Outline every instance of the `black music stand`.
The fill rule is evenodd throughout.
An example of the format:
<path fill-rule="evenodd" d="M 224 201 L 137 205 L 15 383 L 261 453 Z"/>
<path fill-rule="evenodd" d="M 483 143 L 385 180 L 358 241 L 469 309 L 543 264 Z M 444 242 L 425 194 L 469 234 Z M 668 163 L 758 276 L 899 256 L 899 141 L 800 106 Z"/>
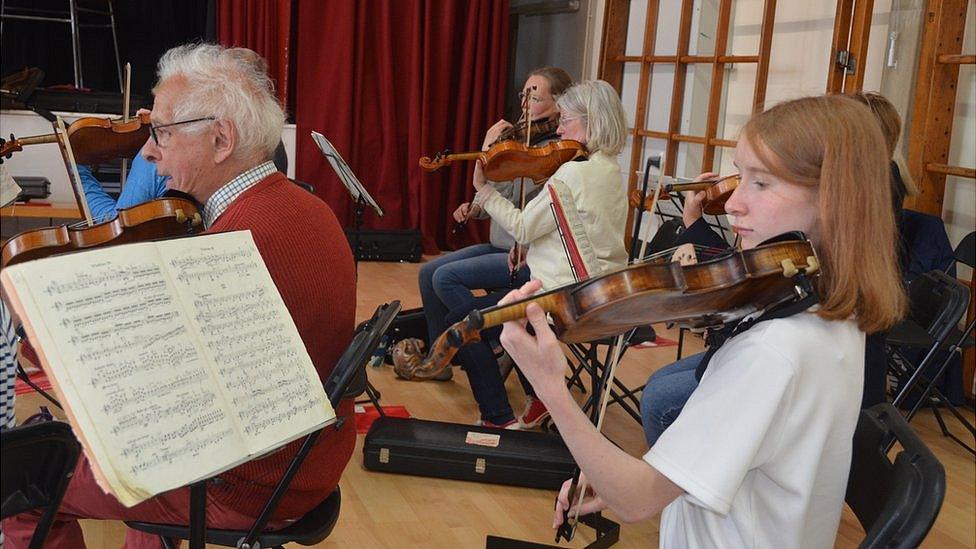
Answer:
<path fill-rule="evenodd" d="M 383 210 L 371 196 L 337 150 L 323 134 L 313 130 L 310 134 L 312 139 L 331 166 L 342 183 L 354 201 L 354 225 L 352 250 L 354 258 L 356 272 L 358 275 L 358 263 L 361 258 L 361 252 L 360 237 L 362 229 L 362 219 L 367 205 L 381 218 L 384 214 Z M 380 392 L 367 380 L 365 392 L 373 406 L 382 415 L 383 411 L 379 403 Z"/>
<path fill-rule="evenodd" d="M 381 218 L 385 213 L 367 191 L 337 150 L 325 136 L 318 132 L 312 130 L 311 137 L 329 163 L 355 203 L 354 212 L 353 253 L 358 273 L 358 262 L 361 258 L 360 241 L 363 213 L 368 205 Z"/>

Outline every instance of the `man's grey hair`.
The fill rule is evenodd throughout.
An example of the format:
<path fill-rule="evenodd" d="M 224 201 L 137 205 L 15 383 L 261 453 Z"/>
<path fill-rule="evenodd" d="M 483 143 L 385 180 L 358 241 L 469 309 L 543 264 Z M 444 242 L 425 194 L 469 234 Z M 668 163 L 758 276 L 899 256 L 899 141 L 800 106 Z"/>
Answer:
<path fill-rule="evenodd" d="M 619 155 L 626 143 L 627 133 L 626 116 L 619 96 L 614 88 L 604 80 L 578 82 L 566 90 L 557 101 L 561 115 L 566 118 L 583 117 L 587 130 L 587 149 L 590 153 L 603 152 L 611 156 Z"/>
<path fill-rule="evenodd" d="M 211 116 L 232 122 L 237 134 L 237 149 L 242 156 L 258 156 L 264 160 L 271 159 L 275 149 L 280 141 L 285 115 L 274 93 L 274 86 L 267 73 L 267 64 L 257 53 L 245 48 L 226 48 L 219 45 L 202 43 L 177 46 L 166 52 L 159 61 L 157 86 L 166 79 L 179 76 L 186 79 L 187 85 L 184 94 L 173 106 L 173 122 Z M 201 131 L 204 124 L 184 126 L 183 132 Z"/>

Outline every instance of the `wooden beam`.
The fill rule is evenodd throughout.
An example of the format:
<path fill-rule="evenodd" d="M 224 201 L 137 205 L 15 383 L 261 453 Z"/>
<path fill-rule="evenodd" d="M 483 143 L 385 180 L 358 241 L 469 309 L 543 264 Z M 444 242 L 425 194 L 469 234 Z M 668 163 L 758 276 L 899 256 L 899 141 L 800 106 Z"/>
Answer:
<path fill-rule="evenodd" d="M 680 130 L 687 72 L 688 65 L 680 62 L 681 57 L 688 54 L 694 4 L 694 0 L 683 0 L 679 22 L 679 30 L 676 48 L 676 54 L 679 60 L 675 65 L 675 69 L 671 99 L 669 123 L 668 130 L 669 134 L 677 134 Z M 668 141 L 665 156 L 665 165 L 661 167 L 665 175 L 675 175 L 678 146 L 678 141 Z"/>
<path fill-rule="evenodd" d="M 854 5 L 854 0 L 837 0 L 837 4 L 835 14 L 834 29 L 830 54 L 828 76 L 826 88 L 826 93 L 837 93 L 842 92 L 846 69 L 837 64 L 837 56 L 840 51 L 847 50 L 850 40 L 851 22 Z"/>
<path fill-rule="evenodd" d="M 622 91 L 623 63 L 616 60 L 625 53 L 629 18 L 630 0 L 606 0 L 604 23 L 599 66 L 599 78 L 606 81 L 616 89 L 619 95 Z"/>
<path fill-rule="evenodd" d="M 771 44 L 774 25 L 776 6 L 776 0 L 766 0 L 764 7 L 762 23 L 760 34 L 760 39 L 756 80 L 754 91 L 753 108 L 753 114 L 764 111 L 767 82 L 768 80 L 769 61 L 771 53 Z"/>
<path fill-rule="evenodd" d="M 909 137 L 908 168 L 919 189 L 919 194 L 906 200 L 906 207 L 941 217 L 943 206 L 946 173 L 925 169 L 930 165 L 947 165 L 950 140 L 952 130 L 959 70 L 960 64 L 937 62 L 941 55 L 961 55 L 968 0 L 929 0 L 923 16 L 919 58 L 916 74 L 915 100 L 912 115 L 912 125 Z"/>
<path fill-rule="evenodd" d="M 943 54 L 938 56 L 937 61 L 938 63 L 955 64 L 976 64 L 976 55 L 963 55 Z"/>
<path fill-rule="evenodd" d="M 711 74 L 709 99 L 706 116 L 705 136 L 706 140 L 701 166 L 702 172 L 712 172 L 714 167 L 715 147 L 709 143 L 707 139 L 713 139 L 717 137 L 719 116 L 721 107 L 725 63 L 719 60 L 725 55 L 728 42 L 732 0 L 720 0 L 714 50 L 715 54 Z"/>
<path fill-rule="evenodd" d="M 634 123 L 636 131 L 632 140 L 631 155 L 628 173 L 627 189 L 637 189 L 637 169 L 641 166 L 644 155 L 644 138 L 638 131 L 645 129 L 647 124 L 647 106 L 653 70 L 653 63 L 642 62 L 640 67 L 636 107 Z M 655 47 L 659 8 L 659 0 L 648 2 L 645 19 L 644 30 L 644 39 L 642 45 L 642 59 L 653 57 Z M 633 208 L 629 208 L 627 221 L 625 226 L 631 228 L 634 223 L 635 213 Z M 630 250 L 633 231 L 629 230 L 625 235 L 626 249 Z"/>
<path fill-rule="evenodd" d="M 976 179 L 976 169 L 942 164 L 930 163 L 925 166 L 926 171 L 939 174 L 958 176 L 972 179 Z"/>
<path fill-rule="evenodd" d="M 855 69 L 853 74 L 847 74 L 844 79 L 843 92 L 848 93 L 859 91 L 863 88 L 864 76 L 866 72 L 865 67 L 866 63 L 874 0 L 856 0 L 850 31 L 850 42 L 848 48 L 855 61 Z"/>

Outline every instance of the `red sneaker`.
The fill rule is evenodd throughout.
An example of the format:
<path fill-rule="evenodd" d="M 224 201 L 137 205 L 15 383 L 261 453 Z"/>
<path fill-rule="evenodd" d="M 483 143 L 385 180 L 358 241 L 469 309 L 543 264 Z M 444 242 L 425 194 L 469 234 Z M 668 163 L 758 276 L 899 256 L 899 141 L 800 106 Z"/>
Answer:
<path fill-rule="evenodd" d="M 550 415 L 545 405 L 539 400 L 531 396 L 526 396 L 526 406 L 522 416 L 517 419 L 522 429 L 527 429 L 536 427 L 542 424 Z"/>
<path fill-rule="evenodd" d="M 513 419 L 509 421 L 501 424 L 496 424 L 492 422 L 485 420 L 479 420 L 477 423 L 478 426 L 490 427 L 493 428 L 509 430 L 520 430 L 521 428 L 519 423 L 517 419 Z"/>

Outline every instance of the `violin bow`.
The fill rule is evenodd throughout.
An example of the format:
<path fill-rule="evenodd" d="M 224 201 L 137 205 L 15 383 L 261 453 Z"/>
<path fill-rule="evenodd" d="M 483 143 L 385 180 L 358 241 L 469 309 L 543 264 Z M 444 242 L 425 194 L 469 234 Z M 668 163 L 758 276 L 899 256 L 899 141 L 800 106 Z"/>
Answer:
<path fill-rule="evenodd" d="M 131 65 L 127 62 L 124 68 L 123 110 L 122 115 L 123 123 L 129 122 L 130 104 Z M 120 180 L 120 190 L 124 189 L 127 178 L 128 159 L 123 157 L 121 161 Z"/>
<path fill-rule="evenodd" d="M 581 480 L 581 470 L 577 467 L 568 493 L 569 507 L 563 511 L 563 522 L 557 530 L 555 542 L 559 542 L 561 538 L 568 542 L 572 540 L 574 536 L 579 523 L 580 508 L 585 497 L 587 486 L 586 479 Z M 617 335 L 614 341 L 610 356 L 610 362 L 604 373 L 601 390 L 600 406 L 595 425 L 597 431 L 602 431 L 602 427 L 616 370 L 623 352 L 625 342 L 633 330 Z M 664 176 L 659 172 L 657 184 L 655 188 L 650 210 L 652 213 L 658 200 Z M 650 225 L 645 229 L 639 253 L 636 258 L 644 258 L 649 238 Z M 645 168 L 645 176 L 640 205 L 647 192 L 648 175 L 652 162 L 650 158 Z M 663 166 L 663 153 L 658 158 L 659 166 Z M 575 509 L 571 517 L 570 509 Z M 575 507 L 572 505 L 575 498 Z"/>
<path fill-rule="evenodd" d="M 62 118 L 58 115 L 55 125 L 55 135 L 61 151 L 62 155 L 79 210 L 81 212 L 86 223 L 90 228 L 94 223 L 91 212 L 80 176 L 65 125 Z"/>
<path fill-rule="evenodd" d="M 532 122 L 529 110 L 529 100 L 536 88 L 532 85 L 522 99 L 522 119 L 526 121 L 526 130 L 525 143 L 526 147 L 530 146 L 531 140 Z M 516 240 L 514 245 L 515 253 L 515 261 L 510 272 L 510 287 L 514 287 L 515 282 L 518 275 L 520 258 L 521 258 L 521 244 Z M 524 212 L 526 195 L 525 188 L 525 178 L 521 178 L 518 183 L 520 196 L 519 201 L 519 210 Z"/>

